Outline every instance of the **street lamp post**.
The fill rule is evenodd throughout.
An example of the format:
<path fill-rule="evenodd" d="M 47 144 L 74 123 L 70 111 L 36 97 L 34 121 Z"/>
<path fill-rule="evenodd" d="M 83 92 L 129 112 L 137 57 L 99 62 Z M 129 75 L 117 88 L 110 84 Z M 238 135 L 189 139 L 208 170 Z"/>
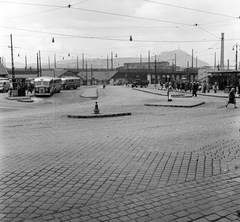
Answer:
<path fill-rule="evenodd" d="M 233 51 L 235 46 L 236 46 L 236 60 L 235 69 L 237 72 L 238 67 L 237 62 L 238 64 L 238 59 L 237 61 L 238 55 L 238 43 L 235 43 L 237 44 L 233 46 Z M 235 87 L 238 83 L 237 82 L 237 73 L 235 73 L 234 83 Z"/>
<path fill-rule="evenodd" d="M 13 86 L 13 90 L 15 90 L 15 73 L 14 66 L 13 51 L 13 47 L 12 38 L 12 34 L 10 34 L 11 48 L 11 53 L 12 67 L 12 72 Z"/>
<path fill-rule="evenodd" d="M 236 67 L 239 65 L 237 65 L 238 51 L 238 44 L 236 43 L 237 44 L 233 46 L 233 51 L 236 45 L 236 59 L 235 70 L 239 69 Z"/>
<path fill-rule="evenodd" d="M 86 85 L 88 85 L 88 79 L 87 66 L 87 60 L 86 62 Z"/>

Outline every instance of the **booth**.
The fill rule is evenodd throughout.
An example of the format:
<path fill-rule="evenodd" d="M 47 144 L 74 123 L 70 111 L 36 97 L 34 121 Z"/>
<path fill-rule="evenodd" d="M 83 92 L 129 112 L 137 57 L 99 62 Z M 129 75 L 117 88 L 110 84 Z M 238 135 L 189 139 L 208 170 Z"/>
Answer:
<path fill-rule="evenodd" d="M 26 83 L 25 85 L 26 78 L 12 78 L 12 85 L 13 87 L 12 96 L 25 96 L 26 94 Z"/>

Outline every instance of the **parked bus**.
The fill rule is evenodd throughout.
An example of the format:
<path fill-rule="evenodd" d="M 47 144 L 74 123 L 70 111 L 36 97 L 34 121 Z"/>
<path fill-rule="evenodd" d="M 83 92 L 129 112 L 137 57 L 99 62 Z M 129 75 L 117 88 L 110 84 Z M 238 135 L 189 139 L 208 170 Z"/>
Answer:
<path fill-rule="evenodd" d="M 66 89 L 65 90 L 73 88 L 73 89 L 77 89 L 77 87 L 80 87 L 80 78 L 76 77 L 64 77 L 66 78 L 61 78 L 62 80 L 62 89 Z"/>
<path fill-rule="evenodd" d="M 8 78 L 1 77 L 0 80 L 0 92 L 8 92 L 10 88 L 10 82 Z"/>
<path fill-rule="evenodd" d="M 59 93 L 61 90 L 62 86 L 62 82 L 61 78 L 55 77 L 53 77 L 53 84 L 54 86 L 53 93 Z"/>
<path fill-rule="evenodd" d="M 46 95 L 50 96 L 53 95 L 54 91 L 54 82 L 53 77 L 49 77 L 45 76 L 46 77 L 41 77 L 35 78 L 34 82 L 34 86 L 35 96 L 42 96 Z"/>

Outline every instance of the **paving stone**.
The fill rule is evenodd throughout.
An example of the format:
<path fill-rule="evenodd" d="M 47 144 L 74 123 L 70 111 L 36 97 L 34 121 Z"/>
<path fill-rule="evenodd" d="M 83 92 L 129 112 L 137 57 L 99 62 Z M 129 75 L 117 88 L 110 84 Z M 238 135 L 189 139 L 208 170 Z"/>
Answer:
<path fill-rule="evenodd" d="M 214 99 L 202 107 L 186 109 L 163 107 L 146 107 L 142 105 L 144 101 L 153 100 L 152 95 L 148 95 L 125 88 L 110 88 L 113 93 L 124 97 L 123 104 L 113 105 L 102 98 L 101 102 L 107 103 L 108 110 L 122 108 L 131 112 L 132 116 L 124 116 L 106 120 L 102 119 L 72 119 L 66 117 L 69 111 L 73 111 L 72 107 L 57 110 L 53 113 L 49 107 L 45 106 L 33 110 L 17 111 L 13 116 L 10 112 L 6 118 L 0 118 L 0 123 L 4 128 L 4 132 L 0 134 L 0 138 L 6 146 L 0 160 L 0 165 L 2 173 L 0 177 L 0 208 L 4 218 L 9 215 L 18 216 L 23 219 L 32 218 L 33 221 L 53 221 L 70 219 L 77 221 L 93 221 L 109 219 L 111 221 L 135 220 L 135 215 L 141 221 L 171 221 L 180 220 L 209 221 L 213 219 L 237 220 L 236 212 L 240 209 L 239 182 L 232 180 L 238 176 L 238 172 L 233 166 L 240 158 L 239 148 L 240 144 L 238 128 L 240 121 L 234 110 L 231 114 L 222 105 L 222 100 Z M 86 101 L 81 108 L 85 110 L 91 106 L 91 101 Z M 157 96 L 153 99 L 160 101 L 161 97 Z M 15 136 L 11 136 L 13 128 Z"/>

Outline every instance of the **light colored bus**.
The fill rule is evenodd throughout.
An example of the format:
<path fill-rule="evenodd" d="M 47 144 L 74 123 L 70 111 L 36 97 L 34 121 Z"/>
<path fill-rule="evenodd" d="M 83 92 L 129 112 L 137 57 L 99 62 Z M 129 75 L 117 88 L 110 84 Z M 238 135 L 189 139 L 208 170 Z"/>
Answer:
<path fill-rule="evenodd" d="M 59 93 L 61 90 L 62 86 L 62 82 L 61 78 L 55 77 L 53 77 L 53 86 L 54 84 L 53 88 L 54 86 L 53 93 Z"/>
<path fill-rule="evenodd" d="M 35 78 L 34 83 L 34 91 L 35 96 L 42 96 L 47 95 L 49 96 L 53 95 L 54 91 L 54 82 L 53 77 L 42 76 L 42 77 Z"/>
<path fill-rule="evenodd" d="M 0 92 L 8 92 L 10 88 L 10 82 L 8 78 L 1 77 L 0 80 Z"/>
<path fill-rule="evenodd" d="M 80 87 L 80 78 L 76 77 L 65 77 L 60 79 L 62 79 L 62 89 L 66 89 L 65 90 L 73 88 L 74 89 L 78 89 L 76 88 Z"/>

